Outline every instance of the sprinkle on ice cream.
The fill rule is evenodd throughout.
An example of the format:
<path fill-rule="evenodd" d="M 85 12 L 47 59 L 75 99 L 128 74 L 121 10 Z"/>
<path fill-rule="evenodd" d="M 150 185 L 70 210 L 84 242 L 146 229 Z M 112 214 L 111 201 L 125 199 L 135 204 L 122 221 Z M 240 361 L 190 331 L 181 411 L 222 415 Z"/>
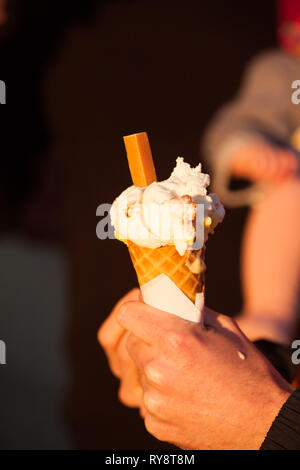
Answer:
<path fill-rule="evenodd" d="M 189 249 L 193 249 L 196 238 L 201 240 L 201 244 L 196 249 L 201 249 L 208 236 L 223 219 L 225 211 L 216 194 L 207 194 L 207 188 L 210 183 L 209 175 L 201 172 L 201 164 L 193 168 L 179 156 L 176 161 L 176 166 L 168 179 L 160 182 L 155 182 L 144 188 L 131 186 L 124 191 L 114 201 L 110 212 L 112 224 L 115 230 L 116 237 L 124 241 L 129 240 L 141 246 L 156 248 L 167 245 L 174 245 L 181 256 Z"/>

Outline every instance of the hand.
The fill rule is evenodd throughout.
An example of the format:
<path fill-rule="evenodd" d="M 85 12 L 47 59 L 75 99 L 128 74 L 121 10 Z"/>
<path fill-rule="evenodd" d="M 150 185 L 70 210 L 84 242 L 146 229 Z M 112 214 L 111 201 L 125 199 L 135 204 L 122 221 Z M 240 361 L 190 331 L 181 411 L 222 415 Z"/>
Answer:
<path fill-rule="evenodd" d="M 267 144 L 258 142 L 259 143 L 246 144 L 238 148 L 236 152 L 232 156 L 230 163 L 231 172 L 234 176 L 248 179 L 255 182 L 279 182 L 296 176 L 298 169 L 298 162 L 294 152 L 288 149 L 284 149 Z"/>
<path fill-rule="evenodd" d="M 122 298 L 116 305 L 110 315 L 105 321 L 98 331 L 98 340 L 104 349 L 109 362 L 110 368 L 113 374 L 120 379 L 119 398 L 122 403 L 130 407 L 135 407 L 143 409 L 142 392 L 139 376 L 139 372 L 137 367 L 129 355 L 126 346 L 127 339 L 129 334 L 119 323 L 116 318 L 119 311 L 123 304 L 129 301 L 134 301 L 140 299 L 140 293 L 139 289 L 133 289 Z"/>
<path fill-rule="evenodd" d="M 147 430 L 159 440 L 167 441 L 185 449 L 197 450 L 202 449 L 258 449 L 278 412 L 293 390 L 265 358 L 242 333 L 234 321 L 227 317 L 206 309 L 205 314 L 205 326 L 189 322 L 167 313 L 153 308 L 141 302 L 136 301 L 122 304 L 117 314 L 118 320 L 124 329 L 128 330 L 127 347 L 130 355 L 138 366 L 140 371 L 145 411 L 144 419 Z"/>

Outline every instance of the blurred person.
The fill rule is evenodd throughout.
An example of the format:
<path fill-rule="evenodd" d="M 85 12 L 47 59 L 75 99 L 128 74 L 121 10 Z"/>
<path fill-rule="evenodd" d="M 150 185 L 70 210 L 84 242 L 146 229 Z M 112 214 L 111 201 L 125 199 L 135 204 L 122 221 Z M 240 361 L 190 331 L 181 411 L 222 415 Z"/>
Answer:
<path fill-rule="evenodd" d="M 121 300 L 99 332 L 99 339 L 107 355 L 112 372 L 120 379 L 120 400 L 127 406 L 139 408 L 147 430 L 158 439 L 188 450 L 268 450 L 300 449 L 300 389 L 296 390 L 283 379 L 270 363 L 246 337 L 233 319 L 210 310 L 205 310 L 205 325 L 190 322 L 147 305 L 139 300 L 139 290 L 135 289 Z"/>
<path fill-rule="evenodd" d="M 239 325 L 251 340 L 268 340 L 276 344 L 289 345 L 296 332 L 299 319 L 298 304 L 300 273 L 300 245 L 299 241 L 300 225 L 300 181 L 299 177 L 300 125 L 300 107 L 291 102 L 292 84 L 300 75 L 300 2 L 293 0 L 281 0 L 279 4 L 279 36 L 281 49 L 264 52 L 254 59 L 246 70 L 242 85 L 235 99 L 220 110 L 209 128 L 205 137 L 204 150 L 212 167 L 214 176 L 214 188 L 222 201 L 227 207 L 249 205 L 251 209 L 246 225 L 242 247 L 242 279 L 244 295 L 244 305 L 242 314 L 238 318 Z M 231 184 L 234 179 L 247 180 L 250 184 L 245 189 L 233 190 Z"/>

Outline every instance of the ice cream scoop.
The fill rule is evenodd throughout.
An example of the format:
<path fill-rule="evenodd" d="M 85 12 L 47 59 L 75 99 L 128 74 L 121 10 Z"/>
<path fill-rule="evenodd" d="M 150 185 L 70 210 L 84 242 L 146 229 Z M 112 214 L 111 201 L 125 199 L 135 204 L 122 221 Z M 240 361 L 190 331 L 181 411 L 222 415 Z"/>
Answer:
<path fill-rule="evenodd" d="M 188 249 L 192 249 L 197 235 L 201 243 L 197 245 L 197 249 L 201 249 L 209 233 L 213 232 L 217 224 L 223 220 L 225 211 L 216 194 L 207 194 L 207 188 L 210 182 L 209 175 L 201 172 L 201 164 L 193 168 L 179 156 L 176 161 L 176 165 L 169 178 L 160 182 L 154 181 L 149 186 L 143 187 L 129 186 L 114 202 L 111 209 L 111 220 L 115 230 L 117 238 L 124 240 L 129 240 L 141 246 L 152 248 L 156 248 L 167 245 L 174 245 L 181 257 Z"/>

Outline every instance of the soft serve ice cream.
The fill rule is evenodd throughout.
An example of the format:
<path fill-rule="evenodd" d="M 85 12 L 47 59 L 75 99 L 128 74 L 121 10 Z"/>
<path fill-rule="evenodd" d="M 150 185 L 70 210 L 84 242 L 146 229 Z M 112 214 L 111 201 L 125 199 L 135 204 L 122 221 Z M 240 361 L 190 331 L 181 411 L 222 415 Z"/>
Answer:
<path fill-rule="evenodd" d="M 168 179 L 160 182 L 155 182 L 144 188 L 130 185 L 113 203 L 110 214 L 116 237 L 124 241 L 130 241 L 140 246 L 147 247 L 153 249 L 168 245 L 174 245 L 179 255 L 183 256 L 187 250 L 195 250 L 195 242 L 197 238 L 197 250 L 202 248 L 208 236 L 223 219 L 225 211 L 216 194 L 207 194 L 207 188 L 210 183 L 210 176 L 201 172 L 201 164 L 193 168 L 179 156 L 176 161 L 176 166 Z"/>

